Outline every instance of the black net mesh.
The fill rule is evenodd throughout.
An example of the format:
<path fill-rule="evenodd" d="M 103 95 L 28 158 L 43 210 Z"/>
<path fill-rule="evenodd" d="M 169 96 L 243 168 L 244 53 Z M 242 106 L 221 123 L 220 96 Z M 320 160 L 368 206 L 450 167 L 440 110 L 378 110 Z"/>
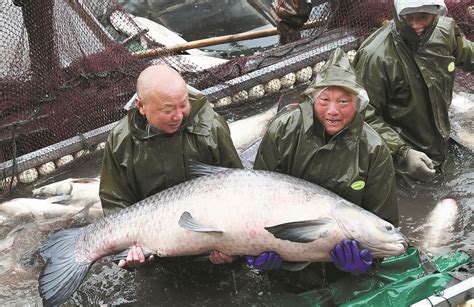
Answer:
<path fill-rule="evenodd" d="M 223 64 L 209 68 L 201 67 L 180 54 L 174 53 L 155 39 L 142 27 L 114 0 L 69 0 L 3 0 L 0 4 L 0 49 L 2 53 L 0 60 L 0 174 L 3 191 L 11 189 L 16 182 L 12 176 L 17 176 L 20 182 L 32 182 L 31 177 L 42 175 L 41 167 L 48 163 L 58 163 L 57 159 L 84 150 L 91 150 L 100 142 L 104 141 L 111 125 L 125 114 L 122 108 L 134 93 L 136 79 L 140 71 L 149 64 L 165 63 L 178 70 L 189 84 L 205 92 L 218 111 L 227 107 L 255 102 L 265 95 L 279 95 L 290 87 L 307 82 L 317 73 L 318 68 L 335 47 L 341 47 L 352 56 L 362 41 L 391 17 L 391 0 L 347 0 L 321 1 L 313 7 L 309 20 L 311 27 L 302 31 L 302 39 L 290 44 L 273 47 L 253 55 L 231 59 Z M 473 39 L 474 1 L 446 0 L 450 16 L 455 19 L 467 37 Z M 473 81 L 471 73 L 459 73 L 456 89 L 471 93 Z M 31 172 L 22 177 L 18 175 L 27 170 Z"/>

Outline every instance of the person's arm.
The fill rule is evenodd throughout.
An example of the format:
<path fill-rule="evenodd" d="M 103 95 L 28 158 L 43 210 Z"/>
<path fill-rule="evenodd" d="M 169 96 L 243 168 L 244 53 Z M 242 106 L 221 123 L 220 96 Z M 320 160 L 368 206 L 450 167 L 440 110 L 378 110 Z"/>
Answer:
<path fill-rule="evenodd" d="M 266 170 L 271 171 L 282 172 L 281 162 L 281 158 L 280 153 L 278 148 L 279 136 L 279 126 L 274 120 L 270 125 L 267 131 L 262 140 L 255 158 L 254 169 L 259 170 Z"/>
<path fill-rule="evenodd" d="M 382 218 L 392 223 L 393 225 L 398 226 L 399 219 L 398 210 L 398 202 L 396 194 L 395 172 L 392 159 L 388 149 L 385 145 L 380 145 L 375 153 L 371 162 L 370 160 L 370 168 L 368 174 L 364 195 L 362 202 L 365 208 L 373 212 Z"/>
<path fill-rule="evenodd" d="M 113 151 L 113 137 L 112 135 L 108 138 L 104 152 L 104 156 L 100 180 L 99 197 L 100 197 L 105 217 L 106 216 L 114 212 L 127 207 L 136 202 L 136 198 L 131 188 L 127 182 L 124 166 L 119 163 Z"/>
<path fill-rule="evenodd" d="M 465 36 L 461 32 L 457 25 L 455 25 L 456 44 L 456 48 L 453 54 L 456 60 L 456 66 L 460 66 L 467 71 L 474 72 L 474 56 L 473 58 L 474 50 L 474 42 L 467 40 Z"/>
<path fill-rule="evenodd" d="M 389 90 L 390 86 L 389 80 L 384 76 L 383 69 L 383 65 L 380 63 L 370 63 L 375 60 L 370 60 L 368 55 L 359 52 L 354 59 L 353 65 L 359 77 L 362 81 L 370 99 L 370 102 L 365 111 L 365 120 L 376 132 L 380 134 L 389 147 L 391 153 L 394 158 L 403 153 L 403 150 L 407 150 L 409 147 L 401 138 L 397 131 L 390 126 L 383 118 L 384 110 L 387 106 L 387 102 L 389 98 L 387 94 Z"/>

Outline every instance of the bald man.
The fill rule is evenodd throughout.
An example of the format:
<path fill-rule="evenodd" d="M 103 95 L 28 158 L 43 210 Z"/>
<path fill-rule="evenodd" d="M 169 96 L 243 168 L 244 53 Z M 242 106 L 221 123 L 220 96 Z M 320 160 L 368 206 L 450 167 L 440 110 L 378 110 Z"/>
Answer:
<path fill-rule="evenodd" d="M 137 81 L 137 92 L 136 107 L 129 110 L 127 116 L 118 122 L 109 135 L 105 148 L 99 193 L 105 215 L 129 206 L 149 196 L 185 181 L 187 177 L 187 160 L 191 159 L 208 164 L 242 169 L 242 164 L 231 139 L 228 126 L 224 119 L 213 110 L 204 95 L 189 95 L 184 79 L 174 70 L 166 65 L 155 65 L 147 68 L 141 73 Z"/>

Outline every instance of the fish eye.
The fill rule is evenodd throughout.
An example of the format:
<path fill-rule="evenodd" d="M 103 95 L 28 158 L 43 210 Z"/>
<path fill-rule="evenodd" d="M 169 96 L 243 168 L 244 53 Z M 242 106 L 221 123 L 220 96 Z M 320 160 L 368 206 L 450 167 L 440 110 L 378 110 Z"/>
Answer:
<path fill-rule="evenodd" d="M 387 231 L 392 231 L 393 230 L 393 226 L 391 225 L 386 225 L 385 227 Z"/>

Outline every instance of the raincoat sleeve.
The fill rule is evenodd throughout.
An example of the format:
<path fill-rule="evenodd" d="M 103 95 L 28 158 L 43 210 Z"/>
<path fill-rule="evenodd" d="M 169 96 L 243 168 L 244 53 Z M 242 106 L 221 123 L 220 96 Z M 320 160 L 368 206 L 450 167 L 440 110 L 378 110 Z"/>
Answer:
<path fill-rule="evenodd" d="M 137 199 L 132 189 L 127 182 L 125 167 L 119 163 L 113 149 L 113 135 L 110 134 L 105 147 L 100 183 L 99 194 L 105 216 L 109 215 L 114 212 L 127 207 L 135 203 Z"/>
<path fill-rule="evenodd" d="M 372 63 L 367 58 L 360 54 L 358 54 L 354 60 L 354 67 L 360 79 L 363 81 L 365 89 L 367 90 L 370 102 L 366 109 L 365 120 L 374 130 L 380 134 L 388 146 L 392 155 L 397 156 L 401 148 L 408 146 L 401 138 L 397 131 L 384 121 L 383 116 L 384 109 L 386 108 L 386 103 L 389 98 L 389 81 L 385 78 L 382 63 Z"/>
<path fill-rule="evenodd" d="M 470 41 L 465 38 L 464 34 L 462 34 L 458 26 L 455 24 L 456 48 L 454 52 L 454 56 L 456 60 L 456 65 L 461 67 L 467 71 L 474 72 L 474 61 L 473 57 L 474 49 L 474 43 Z"/>
<path fill-rule="evenodd" d="M 243 165 L 230 136 L 230 130 L 227 123 L 221 116 L 217 116 L 217 123 L 216 128 L 214 132 L 217 145 L 215 149 L 215 159 L 217 164 L 221 166 L 233 168 L 243 168 Z"/>
<path fill-rule="evenodd" d="M 277 146 L 278 138 L 275 132 L 271 130 L 271 126 L 264 136 L 258 150 L 255 160 L 254 165 L 254 169 L 259 170 L 266 170 L 271 171 L 282 172 L 279 154 Z"/>
<path fill-rule="evenodd" d="M 391 155 L 384 143 L 382 146 L 378 146 L 371 163 L 362 204 L 363 203 L 366 208 L 375 213 L 382 218 L 390 222 L 395 226 L 398 226 L 399 221 L 398 208 L 398 202 L 395 189 L 396 188 L 394 167 Z"/>
<path fill-rule="evenodd" d="M 284 112 L 285 113 L 280 113 L 270 125 L 260 144 L 256 157 L 253 169 L 273 171 L 283 173 L 287 172 L 289 161 L 292 157 L 292 152 L 294 147 L 297 142 L 293 137 L 298 134 L 295 133 L 300 117 L 296 118 Z"/>

